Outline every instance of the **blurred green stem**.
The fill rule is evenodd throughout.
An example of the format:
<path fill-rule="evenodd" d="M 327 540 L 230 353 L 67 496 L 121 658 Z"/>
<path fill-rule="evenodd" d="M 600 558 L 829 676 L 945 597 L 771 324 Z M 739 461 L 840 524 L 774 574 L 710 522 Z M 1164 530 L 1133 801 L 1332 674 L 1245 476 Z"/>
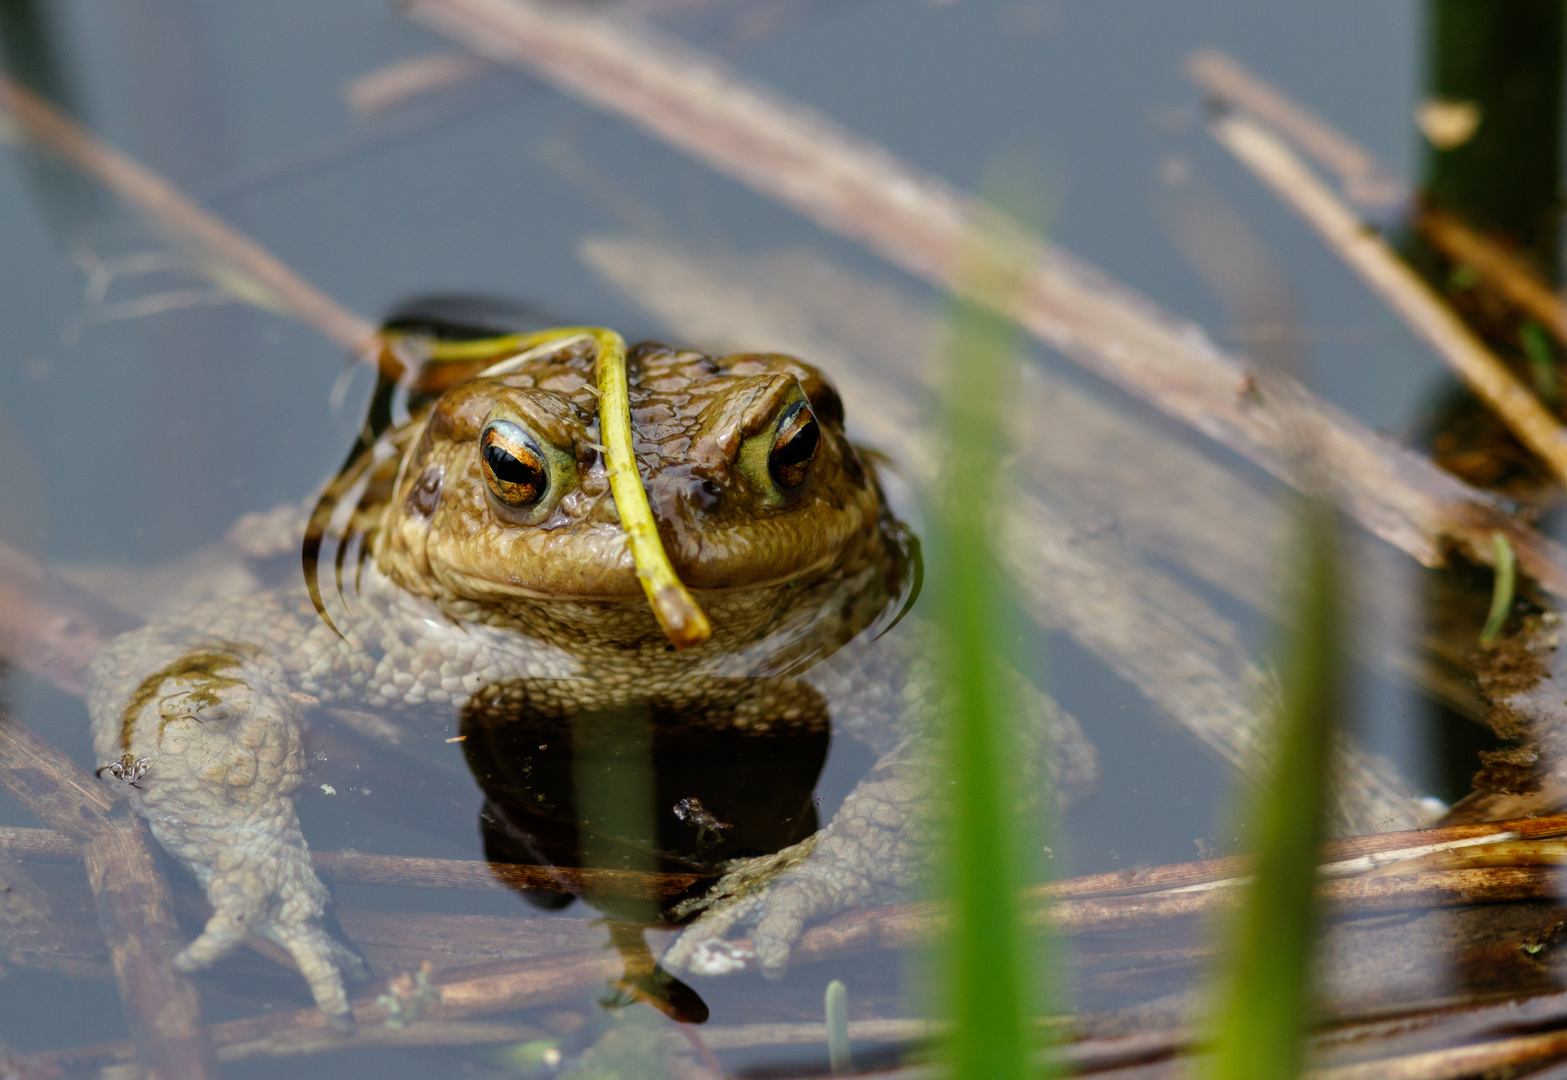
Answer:
<path fill-rule="evenodd" d="M 1556 364 L 1555 351 L 1543 327 L 1535 320 L 1528 320 L 1520 326 L 1519 331 L 1522 347 L 1530 365 L 1530 369 L 1537 395 L 1548 404 L 1558 404 L 1561 396 Z"/>
<path fill-rule="evenodd" d="M 1330 779 L 1328 766 L 1340 704 L 1342 615 L 1337 513 L 1330 501 L 1320 497 L 1304 503 L 1301 514 L 1300 584 L 1282 654 L 1282 695 L 1276 727 L 1278 740 L 1269 777 L 1246 820 L 1256 823 L 1255 878 L 1228 940 L 1229 965 L 1216 1016 L 1217 1051 L 1208 1074 L 1214 1080 L 1293 1080 L 1300 1068 L 1302 1041 L 1311 1010 L 1311 955 L 1316 925 L 1314 894 L 1317 858 Z"/>
<path fill-rule="evenodd" d="M 931 518 L 940 670 L 946 679 L 947 722 L 940 740 L 948 751 L 943 885 L 955 908 L 945 988 L 955 1025 L 949 1049 L 954 1075 L 965 1080 L 1020 1080 L 1029 1073 L 1028 982 L 1039 974 L 1026 949 L 1017 908 L 1025 855 L 1015 812 L 1022 794 L 1018 766 L 1018 733 L 1010 721 L 1016 714 L 1005 658 L 1013 635 L 1006 593 L 994 550 L 1008 405 L 1016 395 L 1018 329 L 1005 312 L 1016 311 L 1028 279 L 1033 243 L 1024 230 L 998 216 L 976 224 L 958 274 L 959 294 L 941 383 L 943 479 Z M 1028 205 L 1024 199 L 1002 199 L 1000 205 Z"/>
<path fill-rule="evenodd" d="M 1508 539 L 1500 532 L 1493 532 L 1492 537 L 1495 554 L 1495 571 L 1492 603 L 1479 640 L 1482 646 L 1489 647 L 1494 644 L 1500 634 L 1512 607 L 1516 585 L 1514 552 Z"/>

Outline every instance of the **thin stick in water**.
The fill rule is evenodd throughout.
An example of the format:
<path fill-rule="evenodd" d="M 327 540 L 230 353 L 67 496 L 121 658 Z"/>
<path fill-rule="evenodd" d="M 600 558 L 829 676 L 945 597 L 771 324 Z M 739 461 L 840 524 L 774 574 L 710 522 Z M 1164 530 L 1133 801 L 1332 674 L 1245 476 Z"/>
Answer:
<path fill-rule="evenodd" d="M 1350 201 L 1378 210 L 1411 197 L 1407 186 L 1391 174 L 1374 155 L 1325 120 L 1220 50 L 1206 49 L 1194 53 L 1187 63 L 1187 75 L 1218 102 L 1251 113 L 1336 176 Z M 1533 316 L 1563 343 L 1567 345 L 1567 305 L 1529 263 L 1468 225 L 1460 217 L 1421 201 L 1410 208 L 1412 220 L 1422 236 L 1455 262 L 1467 266 L 1517 308 Z"/>
<path fill-rule="evenodd" d="M 179 938 L 169 887 L 155 867 L 145 824 L 115 805 L 103 784 L 7 714 L 0 712 L 0 780 L 20 801 L 51 826 L 79 840 L 126 1014 L 144 1066 L 163 1077 L 197 1080 L 217 1076 L 217 1063 L 194 985 L 170 966 Z"/>
<path fill-rule="evenodd" d="M 1345 194 L 1356 203 L 1374 208 L 1385 208 L 1407 197 L 1407 186 L 1385 170 L 1375 156 L 1321 118 L 1254 74 L 1230 56 L 1216 49 L 1202 49 L 1189 56 L 1186 69 L 1188 77 L 1219 101 L 1244 109 L 1261 119 L 1339 177 Z"/>
<path fill-rule="evenodd" d="M 598 344 L 597 378 L 600 395 L 600 438 L 607 449 L 606 462 L 617 509 L 628 539 L 640 582 L 666 635 L 677 648 L 691 647 L 707 641 L 712 633 L 709 621 L 675 573 L 659 537 L 633 452 L 625 344 L 618 334 L 597 328 L 589 330 Z"/>
<path fill-rule="evenodd" d="M 97 180 L 142 211 L 180 241 L 186 242 L 215 266 L 215 277 L 239 292 L 310 325 L 354 355 L 374 364 L 379 353 L 377 328 L 319 291 L 247 236 L 195 204 L 162 177 L 130 157 L 103 144 L 81 126 L 15 80 L 0 73 L 0 105 L 22 131 L 41 146 Z"/>
<path fill-rule="evenodd" d="M 1282 200 L 1317 230 L 1323 241 L 1383 299 L 1415 334 L 1427 342 L 1530 450 L 1537 454 L 1560 480 L 1567 484 L 1567 432 L 1533 392 L 1506 367 L 1393 251 L 1383 239 L 1330 191 L 1281 139 L 1251 120 L 1235 114 L 1217 117 L 1210 127 L 1214 137 Z"/>

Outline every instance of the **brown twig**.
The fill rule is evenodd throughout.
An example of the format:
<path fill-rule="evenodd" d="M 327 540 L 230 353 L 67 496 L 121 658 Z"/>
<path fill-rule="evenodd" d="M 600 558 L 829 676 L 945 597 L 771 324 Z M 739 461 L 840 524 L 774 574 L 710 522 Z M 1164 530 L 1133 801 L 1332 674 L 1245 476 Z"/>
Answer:
<path fill-rule="evenodd" d="M 563 867 L 544 867 L 510 864 L 370 855 L 346 852 L 316 852 L 311 859 L 319 872 L 338 880 L 366 884 L 381 884 L 468 890 L 502 888 L 582 892 L 640 898 L 663 899 L 677 895 L 701 879 L 701 874 L 665 874 Z"/>
<path fill-rule="evenodd" d="M 1431 205 L 1421 204 L 1414 213 L 1414 223 L 1423 236 L 1455 263 L 1468 266 L 1506 300 L 1544 326 L 1560 342 L 1567 345 L 1567 308 L 1562 299 L 1525 260 L 1503 248 L 1469 226 L 1456 215 Z"/>
<path fill-rule="evenodd" d="M 311 860 L 318 872 L 341 882 L 488 892 L 495 889 L 566 890 L 639 898 L 664 899 L 675 896 L 703 878 L 694 874 L 666 874 L 406 857 L 374 855 L 351 852 L 313 851 Z M 81 857 L 81 842 L 60 831 L 0 827 L 0 851 L 19 857 L 67 860 Z"/>
<path fill-rule="evenodd" d="M 555 956 L 456 968 L 437 974 L 432 981 L 434 995 L 424 1010 L 424 1021 L 450 1021 L 556 1002 L 618 975 L 622 964 L 614 950 L 592 949 Z M 389 1038 L 385 1024 L 390 1010 L 380 1001 L 385 989 L 379 988 L 353 1001 L 356 1035 L 340 1036 L 321 1012 L 311 1007 L 211 1025 L 211 1033 L 219 1061 L 229 1061 L 258 1056 L 275 1056 L 379 1044 Z M 131 1045 L 122 1041 L 38 1055 L 31 1059 L 38 1064 L 76 1067 L 130 1059 Z M 408 1026 L 405 1045 L 417 1045 L 423 1021 Z"/>
<path fill-rule="evenodd" d="M 1549 1032 L 1357 1062 L 1353 1064 L 1306 1069 L 1301 1075 L 1304 1080 L 1460 1080 L 1465 1077 L 1515 1074 L 1521 1067 L 1542 1065 L 1567 1055 L 1567 1032 Z M 1207 1056 L 1168 1061 L 1178 1051 L 1191 1048 L 1189 1036 L 1181 1032 L 1158 1032 L 1118 1039 L 1090 1040 L 1044 1051 L 1038 1061 L 1076 1068 L 1081 1072 L 1109 1078 L 1124 1074 L 1142 1080 L 1152 1076 L 1186 1076 L 1193 1071 L 1194 1061 Z M 881 1080 L 933 1080 L 943 1073 L 934 1066 L 912 1066 L 865 1074 Z M 1152 1062 L 1165 1062 L 1167 1070 L 1151 1072 L 1145 1066 Z"/>
<path fill-rule="evenodd" d="M 1567 1030 L 1522 1036 L 1325 1068 L 1308 1070 L 1304 1075 L 1309 1080 L 1457 1080 L 1462 1077 L 1510 1074 L 1521 1066 L 1540 1065 L 1567 1055 Z"/>
<path fill-rule="evenodd" d="M 1250 120 L 1235 114 L 1216 118 L 1210 128 L 1216 139 L 1319 232 L 1324 241 L 1419 335 L 1553 472 L 1567 484 L 1567 432 L 1540 400 L 1473 333 L 1405 262 L 1323 184 L 1277 136 Z"/>
<path fill-rule="evenodd" d="M 0 106 L 29 138 L 100 182 L 145 213 L 176 238 L 192 245 L 199 254 L 216 265 L 218 281 L 307 323 L 351 353 L 373 363 L 377 361 L 379 336 L 376 327 L 339 305 L 289 269 L 256 242 L 187 199 L 173 185 L 138 162 L 98 141 L 94 136 L 14 79 L 0 74 Z"/>
<path fill-rule="evenodd" d="M 1319 896 L 1326 909 L 1339 915 L 1482 903 L 1501 903 L 1550 899 L 1557 894 L 1558 876 L 1551 867 L 1505 867 L 1329 881 L 1320 886 Z M 1067 934 L 1117 932 L 1206 915 L 1232 904 L 1246 881 L 1231 878 L 1201 886 L 1135 895 L 1060 900 L 1036 904 L 1028 917 L 1032 924 Z M 805 931 L 790 955 L 800 962 L 826 960 L 874 949 L 903 949 L 930 942 L 945 923 L 941 908 L 928 902 L 892 905 L 843 915 Z"/>
<path fill-rule="evenodd" d="M 170 967 L 179 937 L 169 889 L 154 865 L 145 824 L 116 805 L 99 782 L 7 714 L 0 712 L 0 779 L 20 801 L 51 826 L 79 841 L 124 1005 L 143 1065 L 167 1079 L 216 1076 L 216 1061 L 194 986 Z"/>
<path fill-rule="evenodd" d="M 85 694 L 85 668 L 112 636 L 133 627 L 134 621 L 54 575 L 25 554 L 0 543 L 0 656 L 29 670 L 66 692 L 78 695 Z"/>
<path fill-rule="evenodd" d="M 546 1033 L 531 1025 L 504 1022 L 425 1020 L 400 1028 L 378 1024 L 359 1028 L 355 1033 L 347 1036 L 329 1027 L 301 1025 L 247 1038 L 246 1020 L 213 1025 L 214 1040 L 218 1042 L 217 1058 L 221 1064 L 261 1057 L 295 1056 L 353 1049 L 455 1045 L 529 1041 L 547 1037 Z M 132 1060 L 131 1043 L 120 1041 L 32 1056 L 27 1063 L 34 1067 L 69 1067 L 74 1069 Z"/>
<path fill-rule="evenodd" d="M 1385 208 L 1409 197 L 1406 185 L 1386 171 L 1374 155 L 1224 53 L 1213 49 L 1203 49 L 1192 54 L 1187 63 L 1187 75 L 1210 95 L 1225 104 L 1242 108 L 1264 121 L 1339 177 L 1346 197 L 1369 208 Z"/>
<path fill-rule="evenodd" d="M 82 845 L 80 841 L 65 833 L 56 830 L 9 827 L 0 827 L 0 852 L 17 858 L 56 861 L 79 861 L 82 857 Z"/>
<path fill-rule="evenodd" d="M 1448 845 L 1494 842 L 1508 839 L 1535 840 L 1560 836 L 1567 832 L 1567 813 L 1530 818 L 1376 834 L 1331 840 L 1322 846 L 1320 857 L 1326 872 L 1346 873 L 1367 870 Z M 1126 895 L 1185 887 L 1233 878 L 1245 873 L 1247 864 L 1243 857 L 1231 857 L 1067 879 L 1041 886 L 1034 893 L 1041 898 L 1065 898 Z M 1376 856 L 1377 861 L 1357 867 L 1348 863 Z"/>
<path fill-rule="evenodd" d="M 916 171 L 816 114 L 746 83 L 715 60 L 668 38 L 600 16 L 531 0 L 413 0 L 412 16 L 470 45 L 484 56 L 523 67 L 597 107 L 625 116 L 655 135 L 927 280 L 945 286 L 953 259 L 977 211 L 973 201 L 940 181 Z M 1219 352 L 1196 325 L 1171 317 L 1055 248 L 1045 247 L 1020 319 L 1036 338 L 1291 483 L 1299 482 L 1277 404 L 1248 393 L 1245 367 Z M 1567 551 L 1513 521 L 1490 499 L 1415 455 L 1392 445 L 1304 390 L 1285 384 L 1295 414 L 1305 414 L 1319 431 L 1322 465 L 1344 483 L 1346 509 L 1370 530 L 1429 566 L 1443 565 L 1454 545 L 1478 563 L 1493 562 L 1492 532 L 1507 534 L 1523 568 L 1550 591 L 1567 597 Z"/>
<path fill-rule="evenodd" d="M 374 855 L 351 852 L 313 851 L 312 860 L 318 871 L 341 882 L 480 891 L 504 888 L 558 887 L 567 883 L 582 890 L 658 899 L 676 895 L 699 879 L 696 875 L 665 874 L 538 867 L 484 862 Z M 1325 872 L 1343 874 L 1370 870 L 1450 845 L 1537 840 L 1567 835 L 1567 813 L 1514 820 L 1385 833 L 1331 840 L 1320 849 Z M 1241 856 L 1069 878 L 1037 887 L 1030 894 L 1039 900 L 1128 896 L 1183 888 L 1236 878 L 1246 872 L 1246 861 Z M 67 861 L 82 858 L 81 841 L 62 831 L 0 827 L 0 853 L 24 859 Z M 1357 866 L 1348 862 L 1378 857 Z"/>
<path fill-rule="evenodd" d="M 401 61 L 374 70 L 356 78 L 344 88 L 344 99 L 355 112 L 369 114 L 400 106 L 408 100 L 432 92 L 450 89 L 478 78 L 490 70 L 488 64 L 469 53 L 440 52 Z"/>
<path fill-rule="evenodd" d="M 1374 209 L 1410 198 L 1407 186 L 1387 172 L 1375 156 L 1323 119 L 1222 52 L 1206 48 L 1192 55 L 1187 64 L 1188 76 L 1219 102 L 1251 113 L 1338 177 L 1348 199 Z M 1529 263 L 1467 225 L 1458 216 L 1420 201 L 1409 209 L 1414 223 L 1424 237 L 1456 263 L 1466 265 L 1516 307 L 1537 320 L 1567 345 L 1567 305 Z"/>

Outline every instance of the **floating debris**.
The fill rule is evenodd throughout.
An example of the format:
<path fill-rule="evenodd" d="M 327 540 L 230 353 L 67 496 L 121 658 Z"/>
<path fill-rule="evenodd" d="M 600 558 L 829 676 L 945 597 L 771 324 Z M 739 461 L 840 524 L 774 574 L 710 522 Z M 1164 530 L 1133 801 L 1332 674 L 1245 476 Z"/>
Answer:
<path fill-rule="evenodd" d="M 424 961 L 417 972 L 405 971 L 392 978 L 388 985 L 388 993 L 380 995 L 376 1002 L 387 1009 L 388 1014 L 383 1026 L 389 1029 L 400 1030 L 422 1019 L 426 1010 L 441 999 L 440 989 L 430 981 L 433 970 L 432 963 Z"/>
<path fill-rule="evenodd" d="M 120 760 L 103 766 L 96 770 L 96 774 L 100 777 L 106 772 L 140 790 L 139 780 L 146 775 L 150 768 L 150 759 L 145 757 L 136 757 L 128 752 Z"/>
<path fill-rule="evenodd" d="M 700 800 L 694 797 L 685 797 L 678 801 L 673 808 L 673 812 L 680 821 L 695 825 L 698 829 L 697 844 L 705 843 L 708 832 L 716 834 L 733 827 L 732 823 L 723 822 L 704 807 Z"/>

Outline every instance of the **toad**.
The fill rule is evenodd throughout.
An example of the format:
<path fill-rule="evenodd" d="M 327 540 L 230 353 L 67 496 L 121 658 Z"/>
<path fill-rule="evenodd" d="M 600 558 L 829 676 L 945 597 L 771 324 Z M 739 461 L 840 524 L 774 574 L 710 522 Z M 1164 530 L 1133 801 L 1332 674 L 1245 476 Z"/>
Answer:
<path fill-rule="evenodd" d="M 362 974 L 363 960 L 328 930 L 329 892 L 314 872 L 294 804 L 306 770 L 305 736 L 336 708 L 442 734 L 502 725 L 519 713 L 596 716 L 638 702 L 657 702 L 658 714 L 758 730 L 823 722 L 870 745 L 877 761 L 826 826 L 775 851 L 723 865 L 717 885 L 687 906 L 703 912 L 664 957 L 668 966 L 713 970 L 727 934 L 747 929 L 758 967 L 780 973 L 806 920 L 905 894 L 915 877 L 927 760 L 917 723 L 931 702 L 911 620 L 889 635 L 910 597 L 916 561 L 907 530 L 890 514 L 870 460 L 845 437 L 842 405 L 830 382 L 811 365 L 776 353 L 715 356 L 648 343 L 625 356 L 635 477 L 610 467 L 601 420 L 600 354 L 614 335 L 592 332 L 531 335 L 452 350 L 489 366 L 448 367 L 447 388 L 411 398 L 410 418 L 364 443 L 347 546 L 358 553 L 333 589 L 307 583 L 199 606 L 116 639 L 93 665 L 90 705 L 96 751 L 103 761 L 136 763 L 130 797 L 160 843 L 195 874 L 214 910 L 204 929 L 173 961 L 185 972 L 211 965 L 252 936 L 287 949 L 323 1011 L 342 1027 L 352 1022 L 343 976 Z M 626 503 L 634 489 L 667 558 L 667 581 L 643 559 Z M 1058 734 L 1072 725 L 1036 694 L 1036 728 Z M 710 830 L 720 835 L 734 815 L 718 806 Z"/>

